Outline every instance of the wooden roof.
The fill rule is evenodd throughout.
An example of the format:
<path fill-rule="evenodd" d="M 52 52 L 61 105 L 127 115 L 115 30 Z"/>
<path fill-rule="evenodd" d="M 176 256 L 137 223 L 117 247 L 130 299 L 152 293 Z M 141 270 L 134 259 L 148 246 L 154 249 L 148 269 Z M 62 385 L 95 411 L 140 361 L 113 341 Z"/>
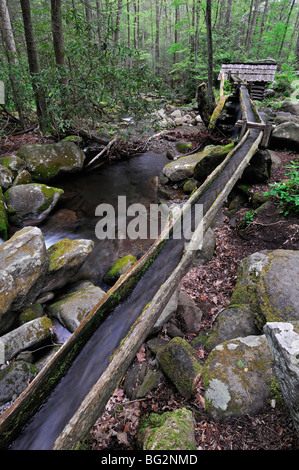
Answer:
<path fill-rule="evenodd" d="M 242 80 L 249 82 L 273 82 L 274 80 L 277 65 L 272 63 L 261 63 L 255 64 L 237 63 L 235 64 L 223 64 L 220 72 L 218 78 L 220 81 L 221 72 L 225 73 L 224 74 L 224 78 L 226 79 L 229 71 L 233 74 L 237 76 Z"/>

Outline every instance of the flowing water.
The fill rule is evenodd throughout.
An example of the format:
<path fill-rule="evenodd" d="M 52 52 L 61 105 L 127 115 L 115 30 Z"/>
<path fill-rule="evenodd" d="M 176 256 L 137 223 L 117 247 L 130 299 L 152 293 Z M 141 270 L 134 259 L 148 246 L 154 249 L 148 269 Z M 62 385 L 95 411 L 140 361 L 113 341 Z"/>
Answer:
<path fill-rule="evenodd" d="M 75 413 L 83 399 L 105 370 L 112 354 L 142 311 L 171 273 L 181 259 L 185 244 L 183 239 L 179 240 L 169 239 L 156 259 L 139 282 L 129 297 L 113 311 L 92 336 L 54 390 L 48 399 L 13 443 L 10 449 L 41 450 L 51 449 L 55 441 L 70 419 Z M 69 206 L 73 211 L 76 206 L 76 212 L 82 211 L 80 228 L 79 232 L 75 230 L 70 234 L 76 238 L 87 236 L 91 239 L 94 235 L 94 225 L 88 218 L 93 216 L 95 204 L 99 204 L 101 196 L 106 202 L 108 197 L 113 200 L 124 191 L 129 191 L 134 203 L 142 197 L 156 198 L 155 192 L 145 183 L 153 176 L 160 173 L 165 163 L 162 156 L 154 157 L 150 154 L 146 154 L 137 161 L 142 170 L 142 174 L 136 175 L 136 166 L 133 159 L 121 165 L 123 169 L 118 170 L 119 164 L 112 173 L 113 181 L 108 181 L 109 168 L 99 175 L 99 179 L 94 175 L 90 175 L 81 193 L 81 183 L 76 194 L 78 180 L 65 184 L 66 196 L 68 191 L 74 193 L 69 198 Z M 220 176 L 212 184 L 197 203 L 203 205 L 203 214 L 207 211 L 236 169 L 244 157 L 258 135 L 258 131 L 253 131 L 241 149 L 237 151 Z M 104 254 L 100 252 L 99 256 L 104 265 L 107 260 Z M 46 238 L 51 238 L 51 232 L 47 231 Z M 95 184 L 93 191 L 91 183 L 95 178 Z M 82 200 L 86 202 L 91 212 L 86 207 Z M 61 234 L 62 239 L 67 233 L 66 234 Z M 81 225 L 84 220 L 86 225 Z M 133 176 L 131 180 L 128 175 Z M 250 115 L 250 119 L 255 117 Z"/>

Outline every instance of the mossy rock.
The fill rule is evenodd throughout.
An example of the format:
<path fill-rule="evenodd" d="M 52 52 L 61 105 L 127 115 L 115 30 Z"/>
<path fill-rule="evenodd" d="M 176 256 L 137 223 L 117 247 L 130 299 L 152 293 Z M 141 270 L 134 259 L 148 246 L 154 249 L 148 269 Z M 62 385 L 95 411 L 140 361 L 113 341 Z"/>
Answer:
<path fill-rule="evenodd" d="M 183 188 L 183 192 L 188 195 L 192 193 L 193 191 L 197 189 L 197 181 L 196 181 L 193 179 L 188 179 L 184 184 Z"/>
<path fill-rule="evenodd" d="M 0 238 L 4 241 L 8 240 L 7 239 L 8 233 L 8 228 L 9 224 L 8 223 L 8 219 L 2 191 L 2 189 L 0 186 Z"/>
<path fill-rule="evenodd" d="M 11 155 L 7 157 L 5 157 L 0 159 L 0 164 L 4 166 L 13 172 L 18 173 L 16 172 L 22 171 L 25 167 L 26 166 L 25 162 L 21 158 L 16 155 Z"/>
<path fill-rule="evenodd" d="M 9 169 L 5 167 L 0 164 L 0 187 L 4 189 L 5 190 L 9 188 L 12 184 L 14 179 L 14 176 L 13 172 Z"/>
<path fill-rule="evenodd" d="M 184 397 L 189 398 L 195 394 L 196 387 L 199 380 L 201 370 L 201 366 L 197 358 L 195 349 L 185 340 L 179 337 L 174 337 L 163 349 L 159 350 L 156 357 L 161 368 L 166 375 Z"/>
<path fill-rule="evenodd" d="M 220 344 L 211 351 L 202 369 L 202 377 L 205 390 L 206 411 L 208 415 L 217 420 L 224 420 L 230 417 L 236 417 L 248 414 L 254 414 L 260 411 L 267 403 L 270 397 L 270 389 L 271 383 L 274 377 L 273 368 L 273 358 L 265 335 L 254 335 L 246 337 L 233 339 Z"/>
<path fill-rule="evenodd" d="M 91 282 L 87 282 L 82 288 L 78 288 L 77 290 L 66 295 L 58 301 L 48 306 L 47 310 L 51 318 L 55 318 L 67 329 L 73 333 L 83 320 L 100 301 L 105 294 L 105 293 L 101 288 L 94 286 Z"/>
<path fill-rule="evenodd" d="M 45 281 L 43 291 L 51 291 L 62 287 L 69 282 L 71 282 L 89 256 L 94 246 L 94 242 L 91 240 L 80 239 L 76 240 L 67 239 L 63 239 L 53 245 L 47 249 L 49 260 L 49 266 L 47 275 Z"/>
<path fill-rule="evenodd" d="M 20 352 L 33 347 L 37 347 L 43 343 L 43 342 L 51 337 L 51 332 L 52 322 L 49 317 L 44 316 L 30 321 L 23 324 L 2 336 L 0 338 L 5 350 L 5 361 L 9 361 Z"/>
<path fill-rule="evenodd" d="M 121 258 L 115 263 L 113 265 L 105 274 L 103 277 L 103 281 L 108 285 L 111 286 L 115 284 L 119 278 L 133 266 L 137 261 L 137 259 L 132 255 L 128 255 L 126 256 Z"/>
<path fill-rule="evenodd" d="M 256 325 L 261 332 L 266 322 L 277 321 L 287 322 L 299 320 L 298 294 L 299 272 L 298 274 L 299 252 L 295 250 L 279 250 L 268 252 L 261 252 L 255 253 L 246 258 L 240 263 L 237 274 L 237 281 L 235 289 L 231 298 L 230 306 L 241 305 L 245 304 L 249 306 L 254 317 Z"/>
<path fill-rule="evenodd" d="M 36 303 L 28 307 L 20 314 L 19 319 L 19 324 L 21 325 L 28 322 L 40 317 L 44 316 L 42 304 Z"/>
<path fill-rule="evenodd" d="M 29 379 L 31 382 L 37 374 L 35 366 L 24 361 L 16 361 L 11 364 L 4 369 L 0 371 L 0 405 L 3 405 L 15 399 L 27 388 Z"/>
<path fill-rule="evenodd" d="M 234 143 L 230 143 L 225 146 L 210 146 L 206 147 L 203 151 L 190 155 L 181 157 L 175 160 L 166 165 L 163 170 L 164 175 L 168 178 L 173 182 L 182 181 L 188 179 L 194 175 L 194 171 L 197 164 L 204 158 L 208 156 L 213 157 L 218 161 L 218 157 L 223 159 L 234 147 Z"/>
<path fill-rule="evenodd" d="M 83 152 L 74 142 L 63 141 L 58 143 L 44 145 L 38 144 L 22 146 L 17 152 L 17 156 L 24 160 L 26 164 L 26 168 L 31 174 L 34 180 L 41 182 L 48 182 L 62 173 L 71 172 L 76 172 L 81 170 L 83 166 L 85 158 L 85 154 Z"/>
<path fill-rule="evenodd" d="M 143 450 L 196 450 L 195 432 L 194 425 L 194 420 L 192 412 L 186 408 L 182 408 L 171 412 L 167 412 L 160 415 L 154 413 L 150 414 L 148 418 L 143 418 L 141 421 L 140 429 L 137 436 L 137 440 L 140 448 Z"/>
<path fill-rule="evenodd" d="M 52 187 L 42 184 L 32 183 L 13 186 L 6 191 L 4 195 L 7 206 L 8 217 L 11 224 L 18 226 L 32 225 L 36 225 L 42 222 L 52 210 L 55 206 L 63 193 L 62 189 Z"/>
<path fill-rule="evenodd" d="M 14 186 L 24 184 L 28 184 L 32 182 L 32 178 L 30 173 L 26 170 L 21 170 L 17 175 L 14 180 L 12 186 Z"/>

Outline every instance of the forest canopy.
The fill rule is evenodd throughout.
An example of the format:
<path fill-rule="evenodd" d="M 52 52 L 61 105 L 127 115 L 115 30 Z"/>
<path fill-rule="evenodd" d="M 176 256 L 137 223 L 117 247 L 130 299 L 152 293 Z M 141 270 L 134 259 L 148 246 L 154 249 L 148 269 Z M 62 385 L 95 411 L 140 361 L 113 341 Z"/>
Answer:
<path fill-rule="evenodd" d="M 260 61 L 271 58 L 277 62 L 279 71 L 287 81 L 294 70 L 299 69 L 299 0 L 61 0 L 0 0 L 0 19 L 1 33 L 0 56 L 0 79 L 5 85 L 5 104 L 1 105 L 2 111 L 17 119 L 23 128 L 37 119 L 42 132 L 58 133 L 79 126 L 82 120 L 93 128 L 107 116 L 124 117 L 133 116 L 140 121 L 153 111 L 155 99 L 162 95 L 167 99 L 183 95 L 188 103 L 194 98 L 197 83 L 208 80 L 209 72 L 216 88 L 217 78 L 222 63 Z M 209 27 L 211 40 L 209 45 Z"/>

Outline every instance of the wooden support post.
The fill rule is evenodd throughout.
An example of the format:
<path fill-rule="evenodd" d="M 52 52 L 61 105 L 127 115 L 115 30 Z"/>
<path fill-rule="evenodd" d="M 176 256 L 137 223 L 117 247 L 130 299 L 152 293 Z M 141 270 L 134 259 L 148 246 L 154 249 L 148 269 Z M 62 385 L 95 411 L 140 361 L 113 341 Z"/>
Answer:
<path fill-rule="evenodd" d="M 262 140 L 260 146 L 260 147 L 264 149 L 268 148 L 269 143 L 270 141 L 271 135 L 275 127 L 275 126 L 272 121 L 268 121 L 265 126 L 265 127 Z"/>

